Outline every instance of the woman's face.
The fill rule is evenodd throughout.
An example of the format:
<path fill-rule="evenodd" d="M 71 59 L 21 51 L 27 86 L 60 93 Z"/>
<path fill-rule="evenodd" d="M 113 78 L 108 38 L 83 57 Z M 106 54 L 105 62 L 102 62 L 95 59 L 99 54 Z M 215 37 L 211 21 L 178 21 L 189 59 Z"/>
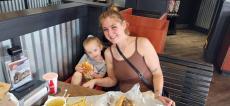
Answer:
<path fill-rule="evenodd" d="M 108 17 L 106 18 L 101 21 L 103 23 L 101 23 L 103 31 L 105 36 L 111 43 L 115 44 L 123 38 L 124 35 L 125 37 L 125 33 L 126 23 L 123 21 L 122 23 L 120 20 L 113 18 Z"/>

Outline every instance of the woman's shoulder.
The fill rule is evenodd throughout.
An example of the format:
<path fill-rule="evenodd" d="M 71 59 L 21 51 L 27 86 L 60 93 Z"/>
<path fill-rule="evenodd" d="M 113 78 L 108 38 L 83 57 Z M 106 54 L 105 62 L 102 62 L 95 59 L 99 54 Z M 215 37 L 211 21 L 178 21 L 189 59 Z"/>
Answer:
<path fill-rule="evenodd" d="M 110 53 L 112 50 L 113 49 L 115 48 L 115 45 L 112 45 L 110 46 L 105 49 L 105 53 Z"/>
<path fill-rule="evenodd" d="M 138 45 L 144 46 L 148 46 L 150 43 L 151 45 L 151 43 L 148 38 L 144 37 L 137 37 L 137 41 Z"/>
<path fill-rule="evenodd" d="M 112 63 L 112 56 L 113 58 L 111 51 L 111 47 L 108 47 L 105 51 L 104 53 L 105 59 L 106 64 Z"/>
<path fill-rule="evenodd" d="M 111 50 L 113 46 L 113 45 L 107 48 L 106 49 L 104 53 L 105 57 L 107 57 L 110 56 L 108 57 L 113 56 L 111 54 Z"/>
<path fill-rule="evenodd" d="M 144 55 L 144 53 L 150 51 L 148 50 L 154 49 L 154 48 L 152 44 L 149 40 L 148 38 L 144 37 L 138 37 L 137 42 L 137 51 L 142 55 Z"/>

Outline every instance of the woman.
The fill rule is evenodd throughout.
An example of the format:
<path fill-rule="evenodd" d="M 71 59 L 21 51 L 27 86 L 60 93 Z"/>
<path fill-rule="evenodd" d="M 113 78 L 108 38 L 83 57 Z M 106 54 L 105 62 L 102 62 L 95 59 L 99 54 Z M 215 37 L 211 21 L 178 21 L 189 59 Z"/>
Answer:
<path fill-rule="evenodd" d="M 152 86 L 154 86 L 155 97 L 164 103 L 166 105 L 173 106 L 176 104 L 172 100 L 166 97 L 161 96 L 163 87 L 163 77 L 157 54 L 154 48 L 149 40 L 143 37 L 136 37 L 130 36 L 127 27 L 128 24 L 123 18 L 115 6 L 111 6 L 109 9 L 101 14 L 99 20 L 105 36 L 112 44 L 112 46 L 105 50 L 105 58 L 108 76 L 108 77 L 101 79 L 94 79 L 82 85 L 85 87 L 93 88 L 95 84 L 96 85 L 107 87 L 111 87 L 119 83 L 120 89 L 123 93 L 127 91 L 136 83 L 140 83 L 141 87 L 140 91 L 145 91 L 150 90 L 139 78 L 136 72 L 129 66 L 121 55 L 120 55 L 116 46 L 117 45 L 126 58 L 140 71 L 149 82 L 152 82 Z"/>

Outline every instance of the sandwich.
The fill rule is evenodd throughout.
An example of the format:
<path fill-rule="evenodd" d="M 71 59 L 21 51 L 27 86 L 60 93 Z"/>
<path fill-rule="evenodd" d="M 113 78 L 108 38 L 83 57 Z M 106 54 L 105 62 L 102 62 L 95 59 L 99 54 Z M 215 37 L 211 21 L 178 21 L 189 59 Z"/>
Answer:
<path fill-rule="evenodd" d="M 118 100 L 116 101 L 115 106 L 134 106 L 134 105 L 131 100 L 128 99 L 124 96 L 120 96 Z"/>
<path fill-rule="evenodd" d="M 82 63 L 81 62 L 80 67 L 82 67 L 84 71 L 82 72 L 85 78 L 88 79 L 92 79 L 91 72 L 92 74 L 93 69 L 93 65 L 91 64 L 87 61 L 86 61 Z"/>

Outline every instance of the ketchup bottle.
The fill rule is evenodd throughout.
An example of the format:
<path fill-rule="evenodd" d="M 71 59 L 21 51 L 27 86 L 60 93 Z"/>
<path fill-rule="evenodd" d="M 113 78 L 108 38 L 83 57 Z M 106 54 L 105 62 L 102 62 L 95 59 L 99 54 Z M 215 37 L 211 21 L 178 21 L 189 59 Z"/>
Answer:
<path fill-rule="evenodd" d="M 50 92 L 48 93 L 52 94 L 55 94 L 55 89 L 54 85 L 53 80 L 50 80 L 49 86 L 50 88 Z"/>

